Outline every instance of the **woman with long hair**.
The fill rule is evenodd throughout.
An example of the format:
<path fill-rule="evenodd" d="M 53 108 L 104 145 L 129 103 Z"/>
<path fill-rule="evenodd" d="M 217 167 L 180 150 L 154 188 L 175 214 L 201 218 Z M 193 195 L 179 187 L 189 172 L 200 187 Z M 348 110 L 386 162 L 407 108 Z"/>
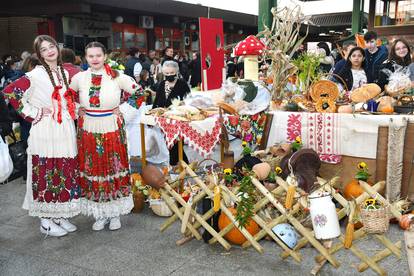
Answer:
<path fill-rule="evenodd" d="M 78 140 L 80 175 L 80 184 L 82 192 L 81 199 L 81 210 L 83 214 L 93 216 L 96 220 L 91 229 L 97 231 L 103 230 L 105 225 L 109 223 L 109 230 L 118 230 L 121 226 L 120 215 L 128 214 L 133 206 L 129 177 L 129 167 L 123 119 L 120 114 L 119 107 L 121 98 L 127 98 L 132 95 L 137 96 L 140 88 L 132 78 L 113 70 L 105 62 L 107 56 L 105 46 L 98 42 L 90 42 L 85 49 L 85 57 L 89 66 L 88 70 L 74 75 L 70 86 L 79 93 L 79 101 L 80 105 L 78 125 Z"/>
<path fill-rule="evenodd" d="M 389 80 L 389 76 L 384 69 L 387 69 L 394 73 L 396 67 L 400 66 L 403 68 L 408 67 L 412 61 L 411 56 L 411 52 L 410 47 L 407 41 L 401 38 L 394 40 L 391 46 L 388 59 L 380 66 L 380 70 L 379 74 L 378 85 L 383 89 L 388 84 Z"/>
<path fill-rule="evenodd" d="M 40 232 L 52 236 L 63 236 L 76 230 L 76 226 L 70 223 L 67 219 L 80 213 L 79 196 L 80 198 L 79 175 L 77 157 L 76 132 L 74 123 L 75 115 L 75 92 L 70 89 L 68 82 L 68 73 L 62 66 L 57 42 L 51 36 L 41 35 L 34 40 L 34 50 L 41 64 L 10 85 L 5 88 L 4 92 L 6 97 L 21 116 L 32 123 L 27 149 L 28 161 L 27 187 L 23 208 L 28 210 L 30 216 L 35 216 L 41 219 Z"/>
<path fill-rule="evenodd" d="M 347 88 L 351 91 L 362 86 L 367 83 L 367 74 L 364 68 L 365 62 L 365 55 L 364 50 L 360 47 L 355 47 L 350 51 L 345 64 L 342 68 L 337 74 L 345 81 Z M 341 80 L 338 80 L 339 83 L 342 83 Z"/>

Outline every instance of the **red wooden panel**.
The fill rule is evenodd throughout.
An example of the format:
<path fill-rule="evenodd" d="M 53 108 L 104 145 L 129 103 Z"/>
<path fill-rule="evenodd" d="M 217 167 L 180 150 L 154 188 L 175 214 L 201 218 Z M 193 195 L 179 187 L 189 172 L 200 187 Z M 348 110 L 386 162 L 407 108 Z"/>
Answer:
<path fill-rule="evenodd" d="M 202 86 L 203 90 L 208 90 L 217 89 L 221 87 L 223 80 L 224 56 L 224 51 L 223 47 L 224 43 L 223 28 L 223 19 L 217 19 L 199 18 L 200 38 L 200 52 L 202 72 Z M 206 58 L 210 56 L 210 67 L 207 67 Z"/>

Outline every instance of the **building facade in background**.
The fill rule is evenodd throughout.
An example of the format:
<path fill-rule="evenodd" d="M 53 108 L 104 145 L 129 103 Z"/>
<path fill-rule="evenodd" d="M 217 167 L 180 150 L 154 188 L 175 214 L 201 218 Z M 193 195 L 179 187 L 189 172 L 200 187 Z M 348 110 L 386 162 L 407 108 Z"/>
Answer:
<path fill-rule="evenodd" d="M 33 0 L 20 0 L 14 2 L 4 3 L 0 12 L 0 55 L 8 53 L 19 54 L 24 50 L 32 51 L 33 39 L 40 34 L 48 34 L 56 38 L 59 43 L 74 50 L 78 55 L 82 55 L 85 45 L 91 41 L 98 41 L 104 44 L 108 49 L 125 52 L 132 47 L 137 47 L 143 52 L 154 49 L 160 52 L 167 46 L 171 46 L 177 52 L 191 52 L 199 50 L 198 25 L 198 17 L 222 18 L 224 22 L 225 46 L 239 41 L 248 35 L 257 33 L 257 16 L 210 8 L 202 6 L 168 0 L 125 0 L 121 1 L 105 0 L 74 0 L 70 1 L 58 0 L 53 1 Z"/>

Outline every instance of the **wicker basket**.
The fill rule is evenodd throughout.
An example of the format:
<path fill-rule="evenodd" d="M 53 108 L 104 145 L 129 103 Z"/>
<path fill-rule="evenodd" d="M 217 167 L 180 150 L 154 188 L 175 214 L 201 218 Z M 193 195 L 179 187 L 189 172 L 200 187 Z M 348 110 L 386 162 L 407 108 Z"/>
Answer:
<path fill-rule="evenodd" d="M 155 214 L 162 217 L 169 217 L 173 215 L 173 213 L 163 199 L 150 199 L 150 207 Z"/>
<path fill-rule="evenodd" d="M 380 209 L 365 209 L 362 204 L 361 207 L 360 212 L 361 216 L 361 220 L 363 224 L 364 230 L 365 232 L 370 233 L 378 233 L 376 234 L 384 233 L 388 231 L 389 225 L 389 210 L 388 206 L 379 208 Z"/>
<path fill-rule="evenodd" d="M 274 156 L 270 154 L 265 157 L 260 159 L 264 162 L 268 163 L 270 165 L 271 169 L 271 171 L 274 171 L 277 166 L 280 166 L 280 163 L 284 156 Z"/>

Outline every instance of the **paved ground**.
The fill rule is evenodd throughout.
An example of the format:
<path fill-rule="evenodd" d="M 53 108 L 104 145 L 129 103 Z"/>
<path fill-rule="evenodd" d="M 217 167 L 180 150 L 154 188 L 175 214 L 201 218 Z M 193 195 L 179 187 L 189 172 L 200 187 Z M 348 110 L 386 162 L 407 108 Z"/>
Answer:
<path fill-rule="evenodd" d="M 122 228 L 118 231 L 112 232 L 108 230 L 97 232 L 91 230 L 93 219 L 79 216 L 72 220 L 78 227 L 78 231 L 61 238 L 43 238 L 39 231 L 39 220 L 28 216 L 20 207 L 24 196 L 25 187 L 21 178 L 5 185 L 0 185 L 0 275 L 145 275 L 287 275 L 308 275 L 314 264 L 315 250 L 307 247 L 301 251 L 304 260 L 300 265 L 292 259 L 282 260 L 278 255 L 282 252 L 275 243 L 268 241 L 261 242 L 265 249 L 265 254 L 259 254 L 253 249 L 243 250 L 234 246 L 228 253 L 218 245 L 211 246 L 199 241 L 194 240 L 180 247 L 175 246 L 175 241 L 180 239 L 179 225 L 175 224 L 164 233 L 160 233 L 159 228 L 165 219 L 156 216 L 147 208 L 143 213 L 126 215 L 122 219 Z M 359 275 L 353 266 L 358 260 L 349 252 L 343 250 L 335 255 L 342 264 L 337 270 L 326 264 L 320 275 Z M 409 275 L 405 251 L 404 250 L 401 261 L 394 257 L 390 257 L 381 263 L 390 275 Z M 368 248 L 371 256 L 383 248 L 371 239 L 367 239 L 357 244 L 362 248 Z M 393 225 L 388 235 L 394 242 L 403 238 L 403 232 Z M 376 275 L 371 269 L 360 275 Z"/>

